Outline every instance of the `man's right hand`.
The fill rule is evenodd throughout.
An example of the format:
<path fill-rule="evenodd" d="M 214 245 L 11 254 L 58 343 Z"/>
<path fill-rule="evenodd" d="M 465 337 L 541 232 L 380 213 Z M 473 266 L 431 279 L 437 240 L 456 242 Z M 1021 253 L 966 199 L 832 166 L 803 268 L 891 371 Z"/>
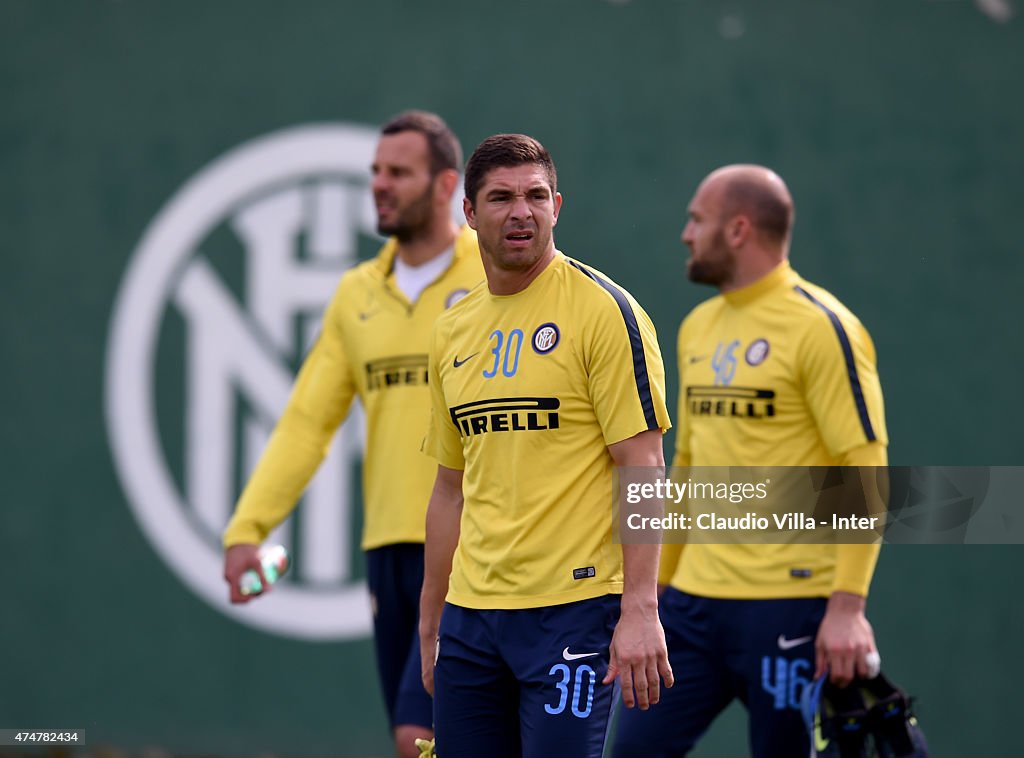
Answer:
<path fill-rule="evenodd" d="M 235 604 L 246 603 L 263 593 L 244 595 L 239 591 L 240 577 L 249 569 L 255 570 L 259 575 L 264 588 L 270 586 L 265 577 L 258 554 L 259 545 L 251 544 L 235 544 L 226 549 L 224 559 L 224 579 L 229 585 L 230 602 Z"/>

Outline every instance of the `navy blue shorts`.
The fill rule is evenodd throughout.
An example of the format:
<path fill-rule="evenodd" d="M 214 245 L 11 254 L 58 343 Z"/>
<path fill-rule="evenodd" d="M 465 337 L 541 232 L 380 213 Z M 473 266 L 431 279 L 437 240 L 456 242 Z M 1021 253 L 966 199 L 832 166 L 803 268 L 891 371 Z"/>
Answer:
<path fill-rule="evenodd" d="M 735 698 L 741 699 L 749 713 L 749 744 L 753 758 L 791 758 L 810 754 L 810 746 L 800 710 L 800 695 L 813 676 L 815 663 L 814 642 L 827 602 L 824 598 L 757 600 L 734 600 L 697 597 L 669 588 L 662 595 L 659 608 L 676 683 L 672 689 L 662 689 L 660 703 L 647 711 L 620 709 L 613 758 L 673 758 L 686 755 L 716 717 Z"/>
<path fill-rule="evenodd" d="M 424 569 L 424 552 L 422 544 L 395 544 L 367 551 L 367 578 L 373 611 L 375 647 L 378 671 L 390 725 L 418 725 L 429 729 L 432 725 L 432 700 L 422 685 L 419 645 L 418 624 L 419 601 Z"/>
<path fill-rule="evenodd" d="M 472 610 L 446 603 L 441 620 L 435 679 L 434 709 L 437 753 L 443 758 L 517 757 L 600 758 L 603 752 L 612 708 L 618 697 L 618 684 L 600 684 L 608 669 L 610 640 L 620 612 L 621 595 L 611 595 L 561 605 L 519 610 Z"/>

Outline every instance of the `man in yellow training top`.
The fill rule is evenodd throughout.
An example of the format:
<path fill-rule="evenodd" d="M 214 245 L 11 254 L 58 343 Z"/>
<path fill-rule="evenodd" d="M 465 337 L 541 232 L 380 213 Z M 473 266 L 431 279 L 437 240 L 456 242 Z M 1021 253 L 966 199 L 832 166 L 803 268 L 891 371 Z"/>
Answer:
<path fill-rule="evenodd" d="M 562 202 L 552 158 L 538 141 L 524 135 L 493 135 L 478 146 L 467 163 L 465 213 L 479 240 L 487 280 L 438 320 L 430 350 L 432 417 L 424 448 L 439 464 L 427 516 L 426 562 L 421 609 L 421 654 L 424 683 L 434 694 L 437 753 L 442 758 L 511 758 L 529 757 L 601 758 L 618 679 L 625 703 L 643 708 L 658 702 L 661 680 L 672 683 L 657 606 L 658 545 L 617 545 L 613 536 L 615 466 L 664 468 L 662 433 L 670 425 L 664 399 L 664 371 L 653 325 L 636 300 L 602 274 L 556 250 L 552 234 Z"/>
<path fill-rule="evenodd" d="M 249 568 L 258 569 L 257 547 L 274 527 L 287 517 L 324 457 L 330 441 L 357 395 L 363 404 L 367 420 L 367 447 L 363 470 L 364 528 L 362 541 L 373 608 L 378 671 L 399 756 L 418 756 L 414 740 L 432 737 L 431 701 L 420 680 L 417 616 L 423 568 L 424 519 L 434 468 L 419 450 L 430 413 L 427 380 L 428 339 L 435 319 L 484 278 L 474 232 L 451 221 L 451 200 L 458 185 L 462 154 L 457 138 L 437 115 L 409 110 L 383 125 L 372 168 L 372 187 L 380 233 L 391 236 L 376 258 L 358 265 L 344 275 L 324 316 L 322 333 L 303 364 L 287 406 L 224 534 L 224 573 L 234 603 L 248 600 L 238 592 L 238 578 Z"/>
<path fill-rule="evenodd" d="M 682 239 L 691 251 L 687 274 L 692 281 L 717 287 L 720 294 L 696 307 L 681 324 L 678 340 L 680 391 L 674 466 L 885 466 L 887 438 L 874 346 L 858 319 L 828 292 L 802 279 L 787 262 L 795 209 L 785 183 L 773 172 L 760 166 L 738 165 L 718 169 L 704 180 L 693 197 Z M 684 756 L 716 717 L 735 697 L 750 711 L 750 749 L 755 758 L 808 756 L 808 737 L 799 709 L 803 685 L 827 670 L 839 686 L 869 672 L 864 658 L 875 650 L 875 640 L 863 608 L 879 550 L 878 544 L 700 544 L 664 545 L 659 583 L 668 585 L 659 604 L 677 684 L 650 713 L 623 712 L 616 740 L 615 758 Z"/>

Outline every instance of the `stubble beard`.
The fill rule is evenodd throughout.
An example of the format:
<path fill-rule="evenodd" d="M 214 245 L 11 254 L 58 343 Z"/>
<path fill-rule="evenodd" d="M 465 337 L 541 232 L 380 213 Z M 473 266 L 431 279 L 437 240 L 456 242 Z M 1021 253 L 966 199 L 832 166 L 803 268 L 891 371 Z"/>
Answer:
<path fill-rule="evenodd" d="M 513 272 L 525 272 L 532 268 L 543 257 L 551 242 L 551 235 L 547 234 L 543 239 L 538 236 L 533 237 L 531 246 L 521 249 L 510 249 L 505 247 L 504 235 L 498 241 L 497 252 L 490 257 L 499 270 Z"/>
<path fill-rule="evenodd" d="M 393 222 L 387 223 L 383 222 L 378 215 L 377 232 L 383 236 L 395 236 L 399 242 L 408 242 L 423 234 L 429 228 L 432 217 L 432 204 L 433 198 L 432 187 L 428 187 L 424 193 L 410 202 L 408 206 L 403 209 L 399 209 Z"/>

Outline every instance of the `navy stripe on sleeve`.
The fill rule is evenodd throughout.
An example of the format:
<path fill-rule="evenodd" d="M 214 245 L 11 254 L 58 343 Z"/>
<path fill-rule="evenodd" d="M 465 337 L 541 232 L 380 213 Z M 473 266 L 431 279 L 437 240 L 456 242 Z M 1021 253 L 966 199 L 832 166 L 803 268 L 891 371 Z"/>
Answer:
<path fill-rule="evenodd" d="M 794 289 L 819 307 L 829 318 L 836 332 L 840 342 L 854 399 L 864 432 L 869 442 L 874 442 L 877 438 L 872 426 L 856 367 L 852 346 L 848 335 L 837 314 L 803 288 L 798 285 Z"/>
<path fill-rule="evenodd" d="M 603 279 L 573 260 L 566 259 L 572 266 L 597 283 L 613 296 L 618 306 L 626 325 L 632 354 L 635 381 L 648 430 L 659 429 L 660 425 L 657 420 L 647 369 L 643 343 L 636 317 L 628 300 L 623 292 L 611 283 Z"/>

